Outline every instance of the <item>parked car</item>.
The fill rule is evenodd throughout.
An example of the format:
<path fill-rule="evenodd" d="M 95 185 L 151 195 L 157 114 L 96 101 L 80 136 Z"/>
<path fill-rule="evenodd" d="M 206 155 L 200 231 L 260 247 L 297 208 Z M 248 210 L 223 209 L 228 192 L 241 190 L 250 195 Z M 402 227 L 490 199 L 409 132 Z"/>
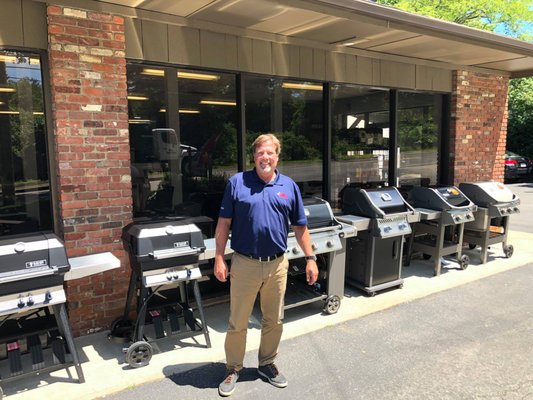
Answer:
<path fill-rule="evenodd" d="M 533 160 L 529 159 L 528 157 L 522 156 L 508 150 L 505 154 L 505 180 L 516 179 L 532 173 L 533 168 Z"/>

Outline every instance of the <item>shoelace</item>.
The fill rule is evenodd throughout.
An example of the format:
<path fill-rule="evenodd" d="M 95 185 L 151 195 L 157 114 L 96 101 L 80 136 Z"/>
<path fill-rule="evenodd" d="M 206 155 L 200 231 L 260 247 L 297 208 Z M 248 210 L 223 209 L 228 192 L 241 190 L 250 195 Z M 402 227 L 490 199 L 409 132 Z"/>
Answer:
<path fill-rule="evenodd" d="M 237 373 L 234 371 L 229 371 L 227 374 L 226 378 L 225 379 L 225 383 L 230 383 L 233 378 L 233 376 Z"/>
<path fill-rule="evenodd" d="M 273 375 L 275 378 L 279 373 L 279 372 L 275 364 L 273 363 L 271 364 L 270 364 L 269 368 L 270 368 Z"/>

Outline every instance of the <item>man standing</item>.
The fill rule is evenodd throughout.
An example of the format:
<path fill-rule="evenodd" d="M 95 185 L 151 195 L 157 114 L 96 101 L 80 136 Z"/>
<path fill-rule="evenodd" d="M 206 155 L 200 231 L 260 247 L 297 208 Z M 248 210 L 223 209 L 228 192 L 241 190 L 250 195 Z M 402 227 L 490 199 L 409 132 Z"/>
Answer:
<path fill-rule="evenodd" d="M 219 386 L 219 395 L 224 396 L 232 395 L 242 367 L 245 353 L 248 322 L 256 297 L 259 292 L 262 317 L 261 339 L 258 356 L 258 373 L 273 385 L 282 388 L 287 386 L 287 381 L 274 364 L 283 330 L 281 318 L 289 264 L 285 254 L 290 223 L 293 228 L 297 241 L 306 256 L 306 278 L 309 285 L 314 285 L 318 276 L 318 269 L 313 252 L 301 195 L 298 187 L 292 179 L 279 173 L 277 167 L 281 146 L 279 140 L 272 134 L 259 135 L 252 145 L 255 169 L 234 175 L 228 182 L 222 202 L 215 235 L 216 249 L 214 272 L 217 279 L 224 282 L 230 277 L 230 319 L 225 341 L 227 370 L 223 381 Z M 231 229 L 231 247 L 234 251 L 230 272 L 224 258 L 224 251 Z"/>

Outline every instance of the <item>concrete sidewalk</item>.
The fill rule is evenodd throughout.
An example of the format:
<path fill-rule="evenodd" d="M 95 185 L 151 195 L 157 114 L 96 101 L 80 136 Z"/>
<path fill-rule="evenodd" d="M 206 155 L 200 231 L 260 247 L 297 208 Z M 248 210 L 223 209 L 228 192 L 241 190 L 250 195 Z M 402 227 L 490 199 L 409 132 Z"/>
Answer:
<path fill-rule="evenodd" d="M 153 343 L 155 353 L 148 366 L 134 370 L 125 363 L 121 345 L 107 340 L 107 331 L 76 339 L 86 381 L 83 385 L 78 383 L 74 368 L 12 382 L 3 388 L 6 396 L 13 400 L 21 400 L 41 398 L 91 399 L 192 369 L 208 363 L 224 361 L 223 345 L 228 315 L 228 304 L 220 304 L 206 309 L 206 315 L 212 346 L 206 349 L 203 334 L 180 342 L 171 337 Z M 530 263 L 533 258 L 533 234 L 510 231 L 508 243 L 514 246 L 514 255 L 508 259 L 504 257 L 500 244 L 493 246 L 489 252 L 489 262 L 479 266 L 479 250 L 465 250 L 472 260 L 467 270 L 460 270 L 454 262 L 444 268 L 441 275 L 434 278 L 432 262 L 413 259 L 411 266 L 403 269 L 404 284 L 402 289 L 387 291 L 368 298 L 360 292 L 347 286 L 338 314 L 326 315 L 321 314 L 322 302 L 317 302 L 286 311 L 283 341 L 292 338 L 366 315 L 474 281 Z M 259 315 L 254 312 L 248 337 L 247 350 L 257 349 L 259 342 Z"/>

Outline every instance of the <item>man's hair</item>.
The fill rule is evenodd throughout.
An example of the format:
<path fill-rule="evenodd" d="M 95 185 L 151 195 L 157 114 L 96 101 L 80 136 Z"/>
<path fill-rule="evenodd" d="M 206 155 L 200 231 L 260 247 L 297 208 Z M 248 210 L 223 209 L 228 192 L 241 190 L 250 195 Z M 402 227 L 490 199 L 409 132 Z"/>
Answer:
<path fill-rule="evenodd" d="M 266 134 L 262 134 L 257 137 L 252 144 L 252 154 L 255 154 L 255 149 L 259 146 L 265 142 L 270 141 L 275 145 L 276 150 L 276 154 L 279 155 L 281 151 L 281 144 L 279 140 L 274 134 L 268 133 Z"/>

